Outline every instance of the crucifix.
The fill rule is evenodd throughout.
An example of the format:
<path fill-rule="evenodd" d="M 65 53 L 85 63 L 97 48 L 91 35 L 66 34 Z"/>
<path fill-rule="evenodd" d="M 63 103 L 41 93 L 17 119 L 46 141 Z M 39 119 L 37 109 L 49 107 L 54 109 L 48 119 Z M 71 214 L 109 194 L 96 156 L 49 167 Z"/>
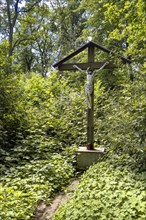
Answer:
<path fill-rule="evenodd" d="M 93 149 L 94 142 L 93 144 L 94 138 L 94 72 L 89 66 L 86 71 L 87 81 L 87 83 L 85 85 L 85 89 L 84 89 L 86 97 L 88 109 L 87 116 L 87 148 L 89 150 L 93 150 L 94 148 Z M 109 64 L 109 62 L 105 62 L 100 68 L 97 72 L 98 72 L 104 68 L 105 66 Z M 79 71 L 84 71 L 78 67 L 79 66 L 74 65 Z"/>
<path fill-rule="evenodd" d="M 86 71 L 87 79 L 87 83 L 85 86 L 85 92 L 88 106 L 87 113 L 87 150 L 94 150 L 94 70 L 98 70 L 99 71 L 103 69 L 109 69 L 118 68 L 113 63 L 108 61 L 100 62 L 95 62 L 94 56 L 95 54 L 95 48 L 97 48 L 109 54 L 113 54 L 114 56 L 113 52 L 106 48 L 91 41 L 90 41 L 69 55 L 53 65 L 53 67 L 57 68 L 61 71 L 74 71 L 78 70 L 82 71 Z M 88 50 L 88 62 L 84 63 L 64 63 L 81 52 L 87 48 Z M 132 61 L 119 55 L 116 55 L 122 60 L 123 64 L 128 63 L 129 65 Z"/>

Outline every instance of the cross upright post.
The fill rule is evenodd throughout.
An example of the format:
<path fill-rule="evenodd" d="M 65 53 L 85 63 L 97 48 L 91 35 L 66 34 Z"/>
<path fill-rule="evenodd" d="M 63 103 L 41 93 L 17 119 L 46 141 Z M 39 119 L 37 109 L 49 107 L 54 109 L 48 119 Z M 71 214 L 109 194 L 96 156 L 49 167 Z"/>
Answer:
<path fill-rule="evenodd" d="M 94 78 L 93 81 L 93 88 L 91 96 L 91 108 L 88 107 L 87 112 L 87 149 L 89 150 L 93 150 L 94 148 Z M 92 45 L 88 47 L 88 62 L 89 64 L 94 63 L 94 46 Z M 92 68 L 91 71 L 93 72 Z"/>

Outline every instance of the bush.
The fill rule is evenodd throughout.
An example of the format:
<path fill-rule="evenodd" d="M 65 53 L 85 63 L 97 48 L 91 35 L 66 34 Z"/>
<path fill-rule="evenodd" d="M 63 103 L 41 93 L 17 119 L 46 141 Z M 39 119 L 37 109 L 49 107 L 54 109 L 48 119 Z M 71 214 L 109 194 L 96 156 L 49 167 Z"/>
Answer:
<path fill-rule="evenodd" d="M 103 96 L 99 100 L 95 108 L 95 138 L 98 144 L 113 152 L 120 153 L 122 152 L 137 156 L 137 151 L 145 151 L 146 141 L 146 101 L 145 96 L 146 92 L 145 90 L 146 86 L 145 75 L 142 74 L 142 71 L 139 71 L 139 73 L 133 71 L 134 77 L 134 81 L 132 82 L 128 79 L 128 75 L 124 69 L 118 71 L 114 74 L 120 75 L 125 75 L 125 79 L 117 82 L 118 86 L 117 84 L 112 90 L 104 90 Z"/>
<path fill-rule="evenodd" d="M 13 162 L 17 162 L 20 160 L 30 160 L 36 158 L 46 158 L 47 152 L 60 152 L 63 148 L 77 144 L 81 145 L 81 144 L 86 142 L 86 114 L 84 111 L 85 102 L 83 101 L 84 95 L 79 96 L 79 92 L 75 90 L 68 85 L 68 81 L 63 78 L 59 78 L 56 73 L 47 78 L 43 78 L 30 72 L 28 75 L 23 75 L 16 77 L 12 76 L 8 76 L 5 80 L 1 81 L 1 88 L 5 88 L 8 84 L 8 90 L 4 89 L 5 95 L 5 99 L 3 99 L 6 103 L 2 103 L 2 108 L 0 120 L 0 133 L 2 162 L 5 162 L 5 156 L 14 155 L 15 161 Z"/>

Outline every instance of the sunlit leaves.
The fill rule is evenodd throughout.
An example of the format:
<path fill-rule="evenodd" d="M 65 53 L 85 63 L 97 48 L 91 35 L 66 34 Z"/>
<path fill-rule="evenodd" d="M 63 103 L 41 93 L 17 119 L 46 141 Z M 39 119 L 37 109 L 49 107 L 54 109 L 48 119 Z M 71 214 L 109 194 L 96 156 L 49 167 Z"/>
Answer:
<path fill-rule="evenodd" d="M 140 0 L 126 1 L 123 0 L 119 1 L 108 1 L 104 0 L 102 1 L 92 0 L 87 1 L 82 1 L 80 8 L 87 10 L 85 14 L 86 14 L 88 18 L 86 23 L 87 25 L 84 30 L 83 39 L 87 39 L 88 36 L 92 36 L 94 41 L 99 42 L 99 43 L 109 47 L 113 50 L 115 50 L 119 53 L 123 53 L 122 43 L 127 41 L 128 45 L 128 49 L 127 47 L 126 50 L 127 55 L 132 55 L 131 58 L 135 59 L 143 63 L 145 47 L 145 34 L 146 36 L 145 29 L 145 5 L 144 0 Z"/>
<path fill-rule="evenodd" d="M 115 158 L 102 162 L 91 167 L 84 175 L 77 190 L 67 204 L 62 207 L 56 214 L 54 219 L 57 220 L 86 219 L 122 219 L 145 219 L 146 205 L 146 200 L 145 189 L 146 191 L 145 181 L 146 175 L 144 179 L 140 179 L 146 173 L 133 173 L 133 169 L 131 165 L 135 162 L 131 160 L 125 155 L 125 160 L 127 164 L 118 163 L 124 161 L 122 157 Z"/>
<path fill-rule="evenodd" d="M 31 219 L 34 214 L 35 207 L 38 201 L 43 200 L 49 202 L 52 195 L 58 190 L 62 190 L 64 186 L 68 183 L 69 179 L 73 176 L 74 168 L 68 163 L 69 155 L 69 151 L 67 152 L 68 158 L 65 158 L 58 154 L 52 156 L 48 155 L 48 160 L 34 160 L 24 165 L 20 165 L 13 167 L 9 170 L 5 171 L 5 176 L 1 177 L 0 200 L 0 217 L 3 219 Z M 71 155 L 70 159 L 73 158 Z"/>

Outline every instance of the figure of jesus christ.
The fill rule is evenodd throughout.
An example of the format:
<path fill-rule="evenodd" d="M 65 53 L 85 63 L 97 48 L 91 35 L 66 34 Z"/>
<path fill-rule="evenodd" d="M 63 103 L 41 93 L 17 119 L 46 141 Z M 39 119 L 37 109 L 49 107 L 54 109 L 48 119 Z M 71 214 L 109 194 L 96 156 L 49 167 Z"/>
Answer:
<path fill-rule="evenodd" d="M 93 70 L 92 72 L 90 68 L 88 68 L 86 72 L 87 76 L 87 83 L 85 85 L 85 89 L 84 89 L 87 101 L 88 108 L 91 109 L 92 107 L 92 102 L 91 95 L 93 91 L 93 87 L 94 75 Z"/>
<path fill-rule="evenodd" d="M 87 78 L 87 83 L 85 85 L 85 93 L 87 101 L 88 108 L 91 109 L 92 107 L 92 100 L 91 96 L 93 91 L 94 73 L 90 68 L 91 67 L 88 67 L 86 72 Z M 109 64 L 109 62 L 105 62 L 101 68 L 96 72 L 98 72 L 104 68 L 105 66 Z"/>
<path fill-rule="evenodd" d="M 93 71 L 89 66 L 86 71 L 87 81 L 87 83 L 85 85 L 85 89 L 84 89 L 87 101 L 88 108 L 91 109 L 92 107 L 92 100 L 91 96 L 93 91 L 94 79 L 94 73 Z M 109 64 L 109 62 L 105 62 L 103 65 L 103 67 L 102 65 L 98 71 L 95 72 L 98 72 L 104 68 L 105 66 Z M 84 71 L 78 67 L 79 66 L 74 65 L 74 67 L 81 71 Z"/>

